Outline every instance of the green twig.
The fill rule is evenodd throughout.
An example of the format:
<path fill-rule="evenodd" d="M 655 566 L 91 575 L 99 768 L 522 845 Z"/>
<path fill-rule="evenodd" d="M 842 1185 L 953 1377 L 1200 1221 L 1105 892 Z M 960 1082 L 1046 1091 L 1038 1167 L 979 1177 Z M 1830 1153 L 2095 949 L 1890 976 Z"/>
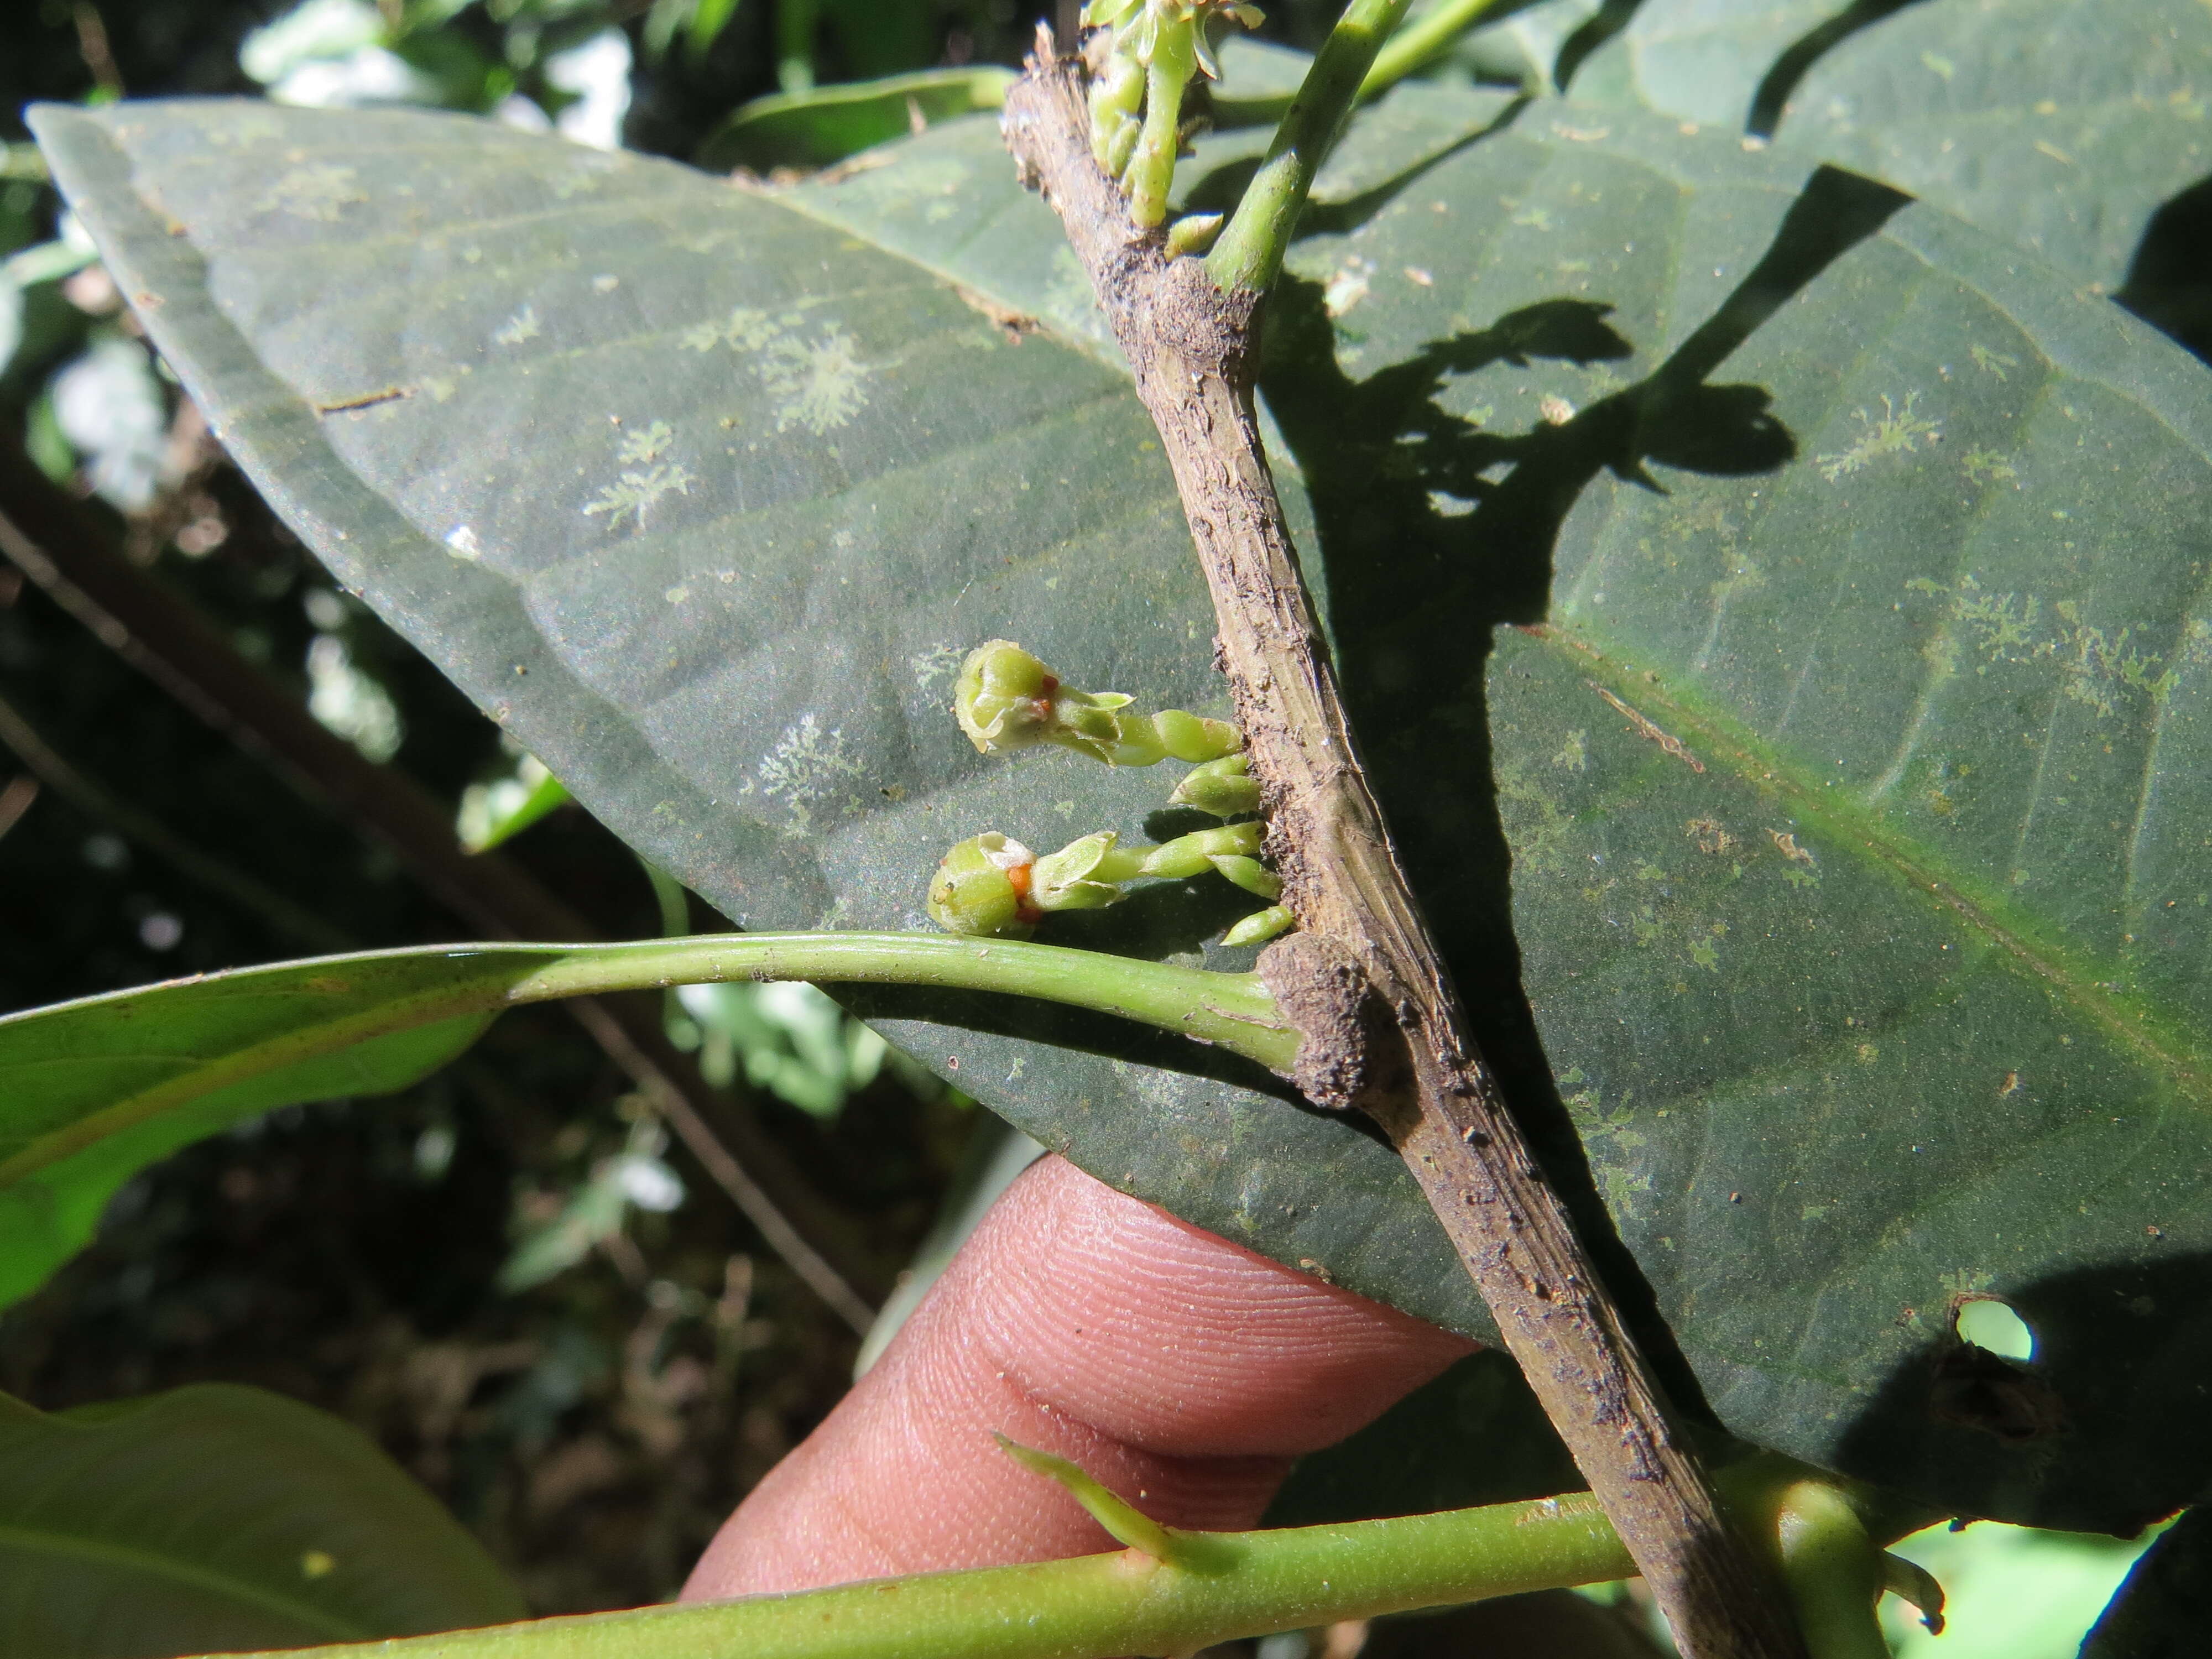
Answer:
<path fill-rule="evenodd" d="M 1500 0 L 1443 0 L 1413 19 L 1382 47 L 1358 87 L 1358 101 L 1369 101 L 1425 66 L 1449 46 L 1455 39 L 1497 7 Z"/>
<path fill-rule="evenodd" d="M 377 765 L 313 719 L 299 697 L 243 657 L 219 630 L 123 555 L 108 525 L 48 481 L 26 456 L 20 430 L 0 421 L 0 551 L 109 647 L 228 738 L 324 800 L 345 823 L 391 848 L 424 889 L 479 933 L 502 939 L 591 939 L 592 925 L 501 854 L 468 855 L 455 839 L 450 809 L 397 769 Z M 573 1000 L 566 1011 L 658 1107 L 687 1146 L 797 1275 L 863 1333 L 873 1315 L 854 1285 L 876 1275 L 848 1219 L 825 1200 L 754 1120 L 742 1097 L 719 1097 L 665 1038 L 659 1007 L 647 1000 Z"/>
<path fill-rule="evenodd" d="M 1065 1461 L 1000 1439 L 1023 1465 L 1066 1486 L 1128 1549 L 1070 1559 L 867 1582 L 796 1594 L 545 1620 L 393 1641 L 293 1650 L 293 1659 L 890 1659 L 957 1654 L 963 1659 L 1107 1659 L 1113 1655 L 1188 1654 L 1237 1638 L 1626 1577 L 1635 1565 L 1589 1492 L 1418 1516 L 1267 1531 L 1201 1532 L 1160 1526 Z M 1823 1539 L 1848 1528 L 1864 1549 L 1899 1531 L 1869 1489 L 1832 1486 L 1806 1466 L 1765 1452 L 1742 1459 L 1718 1476 L 1731 1510 L 1772 1549 L 1779 1529 L 1817 1510 Z"/>
<path fill-rule="evenodd" d="M 1206 259 L 1208 275 L 1223 292 L 1263 292 L 1270 286 L 1281 262 L 1316 173 L 1335 142 L 1385 40 L 1403 17 L 1411 0 L 1352 0 L 1317 54 L 1293 103 L 1280 122 L 1265 159 Z"/>
<path fill-rule="evenodd" d="M 1108 1659 L 1108 1656 L 1185 1654 L 1244 1636 L 1620 1577 L 1633 1570 L 1610 1524 L 1586 1493 L 1434 1515 L 1262 1532 L 1176 1534 L 1188 1565 L 1132 1550 L 1043 1563 L 866 1583 L 803 1594 L 557 1620 L 379 1644 L 301 1650 L 293 1659 L 686 1659 L 711 1655 L 744 1655 L 746 1659 L 911 1659 L 912 1656 L 957 1654 L 963 1659 Z"/>
<path fill-rule="evenodd" d="M 1809 1480 L 1792 1485 L 1782 1495 L 1778 1518 L 1784 1572 L 1810 1659 L 1889 1659 L 1889 1650 L 1875 1611 L 1885 1587 L 1882 1557 L 1857 1512 L 1839 1492 L 1821 1481 Z"/>

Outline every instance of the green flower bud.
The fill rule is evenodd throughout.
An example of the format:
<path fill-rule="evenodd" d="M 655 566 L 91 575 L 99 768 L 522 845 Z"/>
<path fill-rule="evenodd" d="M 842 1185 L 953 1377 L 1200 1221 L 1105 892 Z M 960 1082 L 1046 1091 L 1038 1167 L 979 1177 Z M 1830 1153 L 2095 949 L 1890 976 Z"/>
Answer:
<path fill-rule="evenodd" d="M 1262 804 L 1261 785 L 1249 776 L 1249 757 L 1237 752 L 1195 767 L 1183 777 L 1170 797 L 1170 804 L 1191 806 L 1223 819 L 1259 813 Z"/>
<path fill-rule="evenodd" d="M 1119 176 L 1142 125 L 1138 118 L 1145 88 L 1145 69 L 1133 56 L 1117 53 L 1109 57 L 1104 72 L 1091 83 L 1089 94 L 1094 155 L 1102 167 Z"/>
<path fill-rule="evenodd" d="M 1082 837 L 1058 852 L 1037 860 L 1030 887 L 1034 901 L 1041 911 L 1098 908 L 1112 903 L 1125 896 L 1119 883 L 1139 872 L 1135 860 L 1127 853 L 1118 851 L 1116 833 L 1105 830 Z"/>
<path fill-rule="evenodd" d="M 955 715 L 977 750 L 989 754 L 1042 740 L 1052 715 L 1052 696 L 1059 683 L 1041 661 L 1010 641 L 993 640 L 974 649 L 966 659 L 955 684 Z"/>
<path fill-rule="evenodd" d="M 927 907 L 932 918 L 951 933 L 996 938 L 1026 939 L 1042 915 L 1030 896 L 1036 857 L 1025 846 L 997 832 L 988 832 L 957 844 L 944 857 L 930 884 Z"/>
<path fill-rule="evenodd" d="M 1198 74 L 1218 79 L 1220 70 L 1212 46 L 1212 31 L 1230 22 L 1254 28 L 1263 20 L 1258 9 L 1241 0 L 1091 0 L 1083 15 L 1086 26 L 1115 30 L 1107 61 L 1091 90 L 1092 149 L 1100 163 L 1122 179 L 1133 221 L 1147 228 L 1162 222 L 1176 155 L 1188 135 L 1180 118 L 1185 88 Z M 1205 226 L 1194 224 L 1182 247 L 1170 241 L 1171 252 L 1191 252 L 1209 233 Z"/>
<path fill-rule="evenodd" d="M 1265 827 L 1255 821 L 1199 831 L 1158 846 L 1121 846 L 1115 832 L 1099 830 L 1039 859 L 1019 842 L 994 831 L 960 843 L 946 853 L 931 884 L 927 903 L 931 916 L 951 933 L 1000 938 L 1025 939 L 1048 913 L 1105 908 L 1126 896 L 1125 884 L 1142 877 L 1182 878 L 1216 871 L 1245 889 L 1272 900 L 1280 890 L 1279 879 L 1257 860 Z"/>
<path fill-rule="evenodd" d="M 1128 850 L 1142 854 L 1138 873 L 1147 876 L 1181 878 L 1203 874 L 1215 866 L 1217 859 L 1243 857 L 1249 860 L 1261 850 L 1266 830 L 1255 820 L 1194 832 L 1154 848 Z"/>
<path fill-rule="evenodd" d="M 956 681 L 954 711 L 963 730 L 980 752 L 994 753 L 1040 743 L 1053 743 L 1115 765 L 1151 765 L 1170 755 L 1189 761 L 1210 761 L 1241 748 L 1241 736 L 1232 725 L 1170 709 L 1152 715 L 1125 712 L 1133 700 L 1121 693 L 1086 693 L 1067 686 L 1041 660 L 1012 641 L 994 639 L 970 652 Z"/>
<path fill-rule="evenodd" d="M 1142 130 L 1123 179 L 1131 217 L 1139 227 L 1151 228 L 1162 222 L 1182 136 L 1180 119 L 1183 91 L 1197 72 L 1196 23 L 1189 15 L 1177 15 L 1170 4 L 1147 7 L 1146 21 L 1154 21 L 1150 52 L 1146 56 L 1146 75 Z"/>
<path fill-rule="evenodd" d="M 1224 222 L 1224 216 L 1218 213 L 1187 215 L 1175 221 L 1169 228 L 1167 234 L 1167 251 L 1170 258 L 1203 254 L 1212 246 Z"/>
<path fill-rule="evenodd" d="M 1231 927 L 1220 942 L 1225 946 L 1239 946 L 1263 943 L 1290 929 L 1295 923 L 1295 919 L 1288 908 L 1280 905 L 1274 905 L 1246 916 Z"/>
<path fill-rule="evenodd" d="M 1279 896 L 1282 887 L 1280 878 L 1268 870 L 1257 859 L 1248 856 L 1213 856 L 1209 861 L 1215 871 L 1237 885 L 1259 896 L 1271 901 Z"/>
<path fill-rule="evenodd" d="M 1168 756 L 1185 762 L 1208 763 L 1242 750 L 1241 732 L 1228 722 L 1195 716 L 1179 710 L 1164 710 L 1152 717 L 1152 727 Z"/>

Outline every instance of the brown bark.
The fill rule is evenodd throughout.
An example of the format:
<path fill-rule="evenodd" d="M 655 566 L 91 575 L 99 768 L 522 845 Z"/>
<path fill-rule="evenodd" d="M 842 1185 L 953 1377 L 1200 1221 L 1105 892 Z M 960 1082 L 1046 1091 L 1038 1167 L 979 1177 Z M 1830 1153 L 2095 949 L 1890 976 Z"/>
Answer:
<path fill-rule="evenodd" d="M 1297 1079 L 1320 1103 L 1364 1108 L 1384 1127 L 1415 1175 L 1524 1372 L 1636 1560 L 1690 1659 L 1797 1659 L 1804 1653 L 1771 1567 L 1730 1528 L 1705 1474 L 1468 1036 L 1458 998 L 1404 877 L 1364 772 L 1257 437 L 1249 358 L 1255 295 L 1220 292 L 1196 258 L 1168 259 L 1160 238 L 1130 222 L 1118 187 L 1092 161 L 1080 64 L 1056 57 L 1042 32 L 1038 51 L 1006 102 L 1003 132 L 1027 183 L 1048 197 L 1092 282 L 1169 455 L 1218 613 L 1219 647 L 1256 775 L 1267 793 L 1272 850 L 1303 931 L 1274 947 L 1262 968 L 1306 1038 Z"/>

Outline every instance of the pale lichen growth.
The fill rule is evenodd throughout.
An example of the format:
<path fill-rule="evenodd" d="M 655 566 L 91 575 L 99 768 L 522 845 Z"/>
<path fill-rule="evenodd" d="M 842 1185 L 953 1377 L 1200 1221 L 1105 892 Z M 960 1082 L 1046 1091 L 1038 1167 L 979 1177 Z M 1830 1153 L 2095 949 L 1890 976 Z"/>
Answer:
<path fill-rule="evenodd" d="M 494 343 L 508 346 L 520 345 L 542 334 L 542 326 L 532 305 L 526 304 L 504 323 L 493 335 Z"/>
<path fill-rule="evenodd" d="M 641 430 L 627 434 L 619 448 L 617 459 L 624 463 L 644 464 L 659 460 L 667 451 L 673 440 L 673 430 L 667 422 L 656 420 Z"/>
<path fill-rule="evenodd" d="M 1814 463 L 1824 478 L 1832 484 L 1863 470 L 1877 460 L 1893 455 L 1917 453 L 1924 439 L 1929 445 L 1941 441 L 1941 424 L 1919 416 L 1914 412 L 1918 392 L 1907 392 L 1901 407 L 1885 393 L 1881 398 L 1884 414 L 1877 420 L 1863 408 L 1854 413 L 1863 429 L 1857 441 L 1842 453 L 1817 456 Z"/>
<path fill-rule="evenodd" d="M 2001 384 L 2008 380 L 2008 371 L 2020 367 L 2020 360 L 2009 355 L 1994 351 L 1989 348 L 1978 344 L 1972 347 L 1970 352 L 1972 360 L 1980 369 L 1994 376 Z"/>
<path fill-rule="evenodd" d="M 2212 623 L 2194 618 L 2172 655 L 2143 647 L 2132 624 L 2112 630 L 2084 621 L 2077 601 L 2063 599 L 2050 607 L 2053 620 L 2045 620 L 2043 602 L 2034 595 L 1990 592 L 1969 572 L 1953 587 L 1919 577 L 1905 583 L 1910 590 L 1950 597 L 1946 632 L 1929 646 L 1930 656 L 1945 672 L 1956 671 L 1954 636 L 1963 631 L 1983 662 L 1978 673 L 1996 666 L 2050 662 L 2061 672 L 2064 695 L 2106 718 L 2118 713 L 2124 693 L 2133 692 L 2155 704 L 2168 699 L 2187 672 L 2212 660 Z"/>
<path fill-rule="evenodd" d="M 626 515 L 633 520 L 634 527 L 641 529 L 647 513 L 665 496 L 672 493 L 686 495 L 697 478 L 680 465 L 655 465 L 644 471 L 624 471 L 616 483 L 607 485 L 582 510 L 586 516 L 607 515 L 610 530 L 618 526 Z"/>
<path fill-rule="evenodd" d="M 1607 1207 L 1619 1218 L 1632 1219 L 1642 1214 L 1656 1188 L 1652 1175 L 1636 1171 L 1637 1154 L 1648 1137 L 1634 1127 L 1637 1115 L 1624 1096 L 1622 1103 L 1607 1110 L 1598 1089 L 1585 1086 L 1566 1094 L 1567 1088 L 1583 1080 L 1579 1066 L 1558 1079 L 1564 1099 L 1585 1146 Z"/>
<path fill-rule="evenodd" d="M 794 839 L 812 832 L 814 808 L 863 774 L 863 765 L 845 755 L 842 728 L 822 729 L 817 716 L 810 711 L 786 729 L 773 750 L 757 766 L 755 778 L 749 781 L 740 793 L 758 793 L 783 804 L 791 817 L 783 834 Z"/>
<path fill-rule="evenodd" d="M 1968 452 L 1965 459 L 1964 466 L 1968 479 L 1974 483 L 2017 482 L 2019 476 L 2017 470 L 2002 453 L 1991 450 L 1979 448 Z"/>
<path fill-rule="evenodd" d="M 786 337 L 775 340 L 765 349 L 755 370 L 776 403 L 777 430 L 803 424 L 817 436 L 844 424 L 869 401 L 862 385 L 871 367 L 857 356 L 851 338 L 832 323 L 811 343 Z"/>
<path fill-rule="evenodd" d="M 781 331 L 778 323 L 763 312 L 740 306 L 732 310 L 726 319 L 705 321 L 684 331 L 679 337 L 683 345 L 702 354 L 723 344 L 739 350 L 757 350 L 775 338 Z"/>
<path fill-rule="evenodd" d="M 962 647 L 941 642 L 908 657 L 908 665 L 920 690 L 928 693 L 941 680 L 948 684 L 954 678 L 967 653 Z"/>
<path fill-rule="evenodd" d="M 319 222 L 337 222 L 347 205 L 366 203 L 371 198 L 356 185 L 356 168 L 327 164 L 299 167 L 280 177 L 258 205 L 264 211 L 282 211 L 295 217 Z"/>
<path fill-rule="evenodd" d="M 753 370 L 775 403 L 778 432 L 802 425 L 818 436 L 846 423 L 869 401 L 863 383 L 875 367 L 859 357 L 854 341 L 839 324 L 827 323 L 811 342 L 791 332 L 805 319 L 796 312 L 773 318 L 764 312 L 743 307 L 733 309 L 726 319 L 700 323 L 678 337 L 684 346 L 703 354 L 723 345 L 740 353 L 754 353 Z"/>

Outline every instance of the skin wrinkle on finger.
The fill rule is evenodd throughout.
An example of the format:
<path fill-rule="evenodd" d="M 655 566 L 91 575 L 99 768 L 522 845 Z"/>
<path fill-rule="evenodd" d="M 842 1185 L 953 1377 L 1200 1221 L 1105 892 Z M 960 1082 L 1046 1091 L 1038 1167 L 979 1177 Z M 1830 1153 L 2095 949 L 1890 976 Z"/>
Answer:
<path fill-rule="evenodd" d="M 1010 1188 L 884 1356 L 813 1435 L 763 1480 L 719 1533 L 684 1589 L 687 1599 L 789 1590 L 877 1576 L 1060 1557 L 1112 1547 L 1111 1540 L 1063 1491 L 1006 1459 L 991 1431 L 1069 1457 L 1163 1522 L 1190 1528 L 1252 1526 L 1296 1456 L 1352 1432 L 1469 1349 L 1461 1339 L 1250 1254 L 1047 1158 Z"/>

